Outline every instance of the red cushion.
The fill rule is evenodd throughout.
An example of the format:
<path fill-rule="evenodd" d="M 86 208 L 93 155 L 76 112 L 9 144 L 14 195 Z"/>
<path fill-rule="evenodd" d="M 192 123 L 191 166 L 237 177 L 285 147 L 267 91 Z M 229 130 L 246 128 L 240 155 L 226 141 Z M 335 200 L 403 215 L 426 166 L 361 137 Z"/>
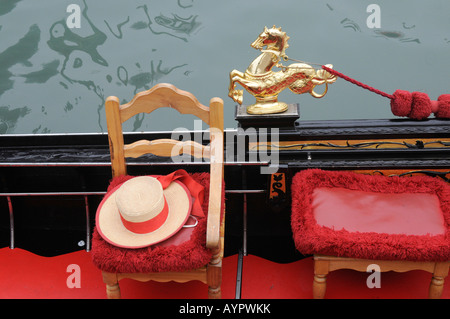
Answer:
<path fill-rule="evenodd" d="M 117 273 L 180 271 L 199 268 L 207 264 L 211 258 L 211 254 L 210 250 L 206 248 L 206 229 L 209 195 L 209 173 L 194 173 L 189 175 L 205 188 L 204 195 L 203 210 L 205 214 L 205 218 L 198 218 L 198 224 L 193 228 L 188 228 L 184 229 L 171 238 L 159 244 L 143 248 L 135 249 L 120 248 L 110 244 L 103 239 L 95 227 L 92 238 L 92 247 L 91 251 L 93 262 L 99 269 L 109 272 Z M 122 176 L 113 180 L 108 188 L 109 191 L 118 185 L 133 177 L 134 176 Z"/>
<path fill-rule="evenodd" d="M 294 239 L 297 249 L 304 254 L 322 254 L 357 258 L 399 260 L 446 261 L 450 259 L 450 186 L 440 179 L 426 176 L 402 177 L 373 176 L 347 172 L 325 171 L 315 169 L 298 172 L 292 182 L 292 227 Z"/>
<path fill-rule="evenodd" d="M 371 232 L 393 234 L 418 235 L 432 235 L 445 234 L 445 225 L 438 197 L 434 194 L 422 193 L 409 193 L 391 194 L 351 190 L 344 188 L 329 188 L 321 187 L 315 189 L 313 193 L 313 211 L 317 224 L 338 230 L 344 229 L 351 232 Z"/>

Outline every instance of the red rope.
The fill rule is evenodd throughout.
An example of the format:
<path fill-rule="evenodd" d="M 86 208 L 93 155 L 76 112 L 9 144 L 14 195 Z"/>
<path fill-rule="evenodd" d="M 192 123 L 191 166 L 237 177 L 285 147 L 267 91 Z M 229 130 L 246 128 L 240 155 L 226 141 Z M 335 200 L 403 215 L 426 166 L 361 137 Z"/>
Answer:
<path fill-rule="evenodd" d="M 339 72 L 325 66 L 322 66 L 323 69 L 332 74 L 342 78 L 345 80 L 350 82 L 363 88 L 373 92 L 377 94 L 381 95 L 390 99 L 394 99 L 394 96 L 381 91 L 362 83 L 351 78 Z"/>

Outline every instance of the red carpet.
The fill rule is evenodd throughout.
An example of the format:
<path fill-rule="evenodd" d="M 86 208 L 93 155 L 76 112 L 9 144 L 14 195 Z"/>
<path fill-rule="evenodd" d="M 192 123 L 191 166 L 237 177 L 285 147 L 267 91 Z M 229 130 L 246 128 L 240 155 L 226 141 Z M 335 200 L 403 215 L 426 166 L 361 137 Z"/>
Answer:
<path fill-rule="evenodd" d="M 93 266 L 89 252 L 81 251 L 55 257 L 41 257 L 18 248 L 14 249 L 2 248 L 0 252 L 0 299 L 98 299 L 105 298 L 105 289 L 99 270 Z M 312 295 L 313 262 L 310 258 L 287 264 L 277 264 L 255 256 L 244 256 L 241 299 L 309 299 Z M 348 270 L 341 270 L 329 273 L 326 299 L 418 299 L 427 298 L 428 288 L 431 274 L 421 271 L 413 271 L 405 273 L 381 273 L 381 288 L 369 289 L 366 285 L 366 280 L 369 274 Z M 193 282 L 182 284 L 172 282 L 166 283 L 148 282 L 144 283 L 126 280 L 121 281 L 122 298 L 198 299 L 207 297 L 207 286 L 199 282 Z M 234 255 L 223 259 L 223 298 L 235 299 L 237 267 L 238 257 Z M 70 280 L 79 272 L 80 288 L 69 288 L 67 283 L 78 282 Z M 450 286 L 447 279 L 442 298 L 450 300 Z M 79 265 L 79 271 L 68 270 L 69 265 Z"/>

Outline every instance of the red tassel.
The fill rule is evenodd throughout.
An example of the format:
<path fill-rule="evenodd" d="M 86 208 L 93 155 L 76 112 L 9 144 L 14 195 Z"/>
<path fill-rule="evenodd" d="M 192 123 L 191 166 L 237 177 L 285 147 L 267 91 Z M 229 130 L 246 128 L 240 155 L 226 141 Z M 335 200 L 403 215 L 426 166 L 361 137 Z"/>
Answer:
<path fill-rule="evenodd" d="M 432 101 L 426 93 L 418 92 L 410 92 L 402 90 L 396 90 L 393 95 L 393 99 L 391 99 L 391 110 L 394 115 L 408 117 L 412 119 L 421 120 L 428 118 L 433 112 L 437 118 L 450 118 L 450 94 L 445 94 L 440 96 L 437 101 Z"/>
<path fill-rule="evenodd" d="M 418 92 L 410 92 L 402 90 L 396 90 L 393 95 L 390 95 L 353 79 L 343 74 L 325 66 L 322 66 L 323 69 L 332 74 L 340 77 L 350 82 L 375 93 L 391 99 L 391 110 L 394 115 L 399 116 L 408 117 L 412 119 L 421 120 L 428 118 L 433 112 L 437 118 L 450 118 L 450 94 L 440 95 L 437 101 L 432 101 L 426 93 Z"/>
<path fill-rule="evenodd" d="M 409 118 L 418 120 L 422 120 L 428 118 L 431 114 L 432 112 L 431 101 L 429 97 L 426 93 L 418 92 L 413 92 L 412 95 L 413 99 L 412 104 L 411 111 L 409 115 Z"/>
<path fill-rule="evenodd" d="M 438 97 L 438 108 L 436 112 L 434 112 L 436 117 L 441 118 L 450 118 L 450 94 L 445 94 Z"/>
<path fill-rule="evenodd" d="M 412 94 L 408 91 L 400 90 L 396 90 L 393 95 L 394 97 L 391 101 L 391 110 L 394 115 L 399 116 L 409 116 L 410 112 L 411 112 L 412 98 Z"/>

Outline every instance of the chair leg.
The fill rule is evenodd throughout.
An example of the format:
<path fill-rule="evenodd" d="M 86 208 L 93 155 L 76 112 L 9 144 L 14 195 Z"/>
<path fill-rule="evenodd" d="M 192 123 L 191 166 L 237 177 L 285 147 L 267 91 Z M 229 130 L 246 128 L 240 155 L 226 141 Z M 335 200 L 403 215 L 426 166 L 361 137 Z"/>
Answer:
<path fill-rule="evenodd" d="M 433 276 L 430 283 L 429 290 L 429 299 L 440 299 L 443 291 L 444 283 L 444 278 L 439 276 L 434 276 L 433 274 Z"/>
<path fill-rule="evenodd" d="M 323 299 L 325 295 L 326 289 L 326 285 L 327 275 L 329 271 L 329 261 L 327 260 L 317 260 L 317 258 L 314 262 L 314 269 L 313 292 L 313 298 L 316 299 Z"/>
<path fill-rule="evenodd" d="M 207 267 L 207 273 L 208 295 L 208 299 L 221 299 L 221 294 L 222 272 L 222 261 L 221 254 L 220 250 L 218 250 L 213 252 L 213 255 L 210 262 Z"/>
<path fill-rule="evenodd" d="M 432 278 L 430 283 L 429 290 L 429 299 L 440 299 L 443 291 L 445 278 L 448 274 L 449 270 L 449 264 L 447 263 L 436 263 Z"/>
<path fill-rule="evenodd" d="M 216 288 L 209 286 L 208 289 L 208 299 L 221 299 L 221 288 L 220 286 Z"/>
<path fill-rule="evenodd" d="M 207 270 L 208 297 L 210 299 L 221 299 L 221 287 L 222 271 L 221 262 L 220 265 L 208 265 Z"/>
<path fill-rule="evenodd" d="M 313 288 L 313 298 L 316 299 L 323 299 L 325 295 L 326 289 L 326 276 L 328 275 L 316 275 L 318 274 L 314 275 Z"/>
<path fill-rule="evenodd" d="M 103 280 L 106 285 L 106 291 L 108 300 L 109 299 L 120 299 L 121 297 L 120 288 L 117 276 L 117 274 L 115 273 L 102 272 Z"/>

